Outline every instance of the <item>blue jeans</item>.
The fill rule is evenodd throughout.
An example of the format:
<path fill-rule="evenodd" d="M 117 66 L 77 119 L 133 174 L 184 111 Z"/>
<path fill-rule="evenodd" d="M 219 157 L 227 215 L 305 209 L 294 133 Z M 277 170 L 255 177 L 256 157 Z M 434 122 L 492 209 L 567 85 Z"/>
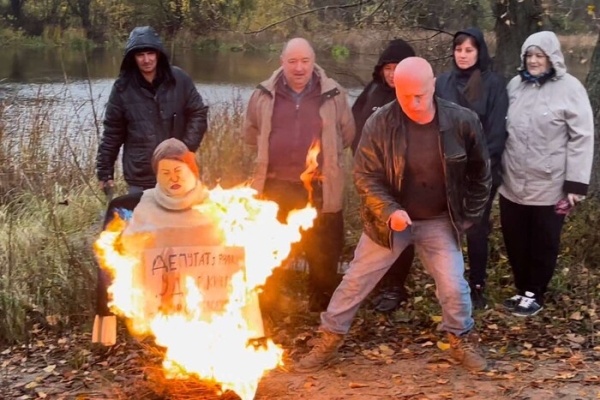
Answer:
<path fill-rule="evenodd" d="M 334 293 L 326 311 L 321 314 L 321 325 L 320 329 L 339 334 L 346 334 L 349 330 L 353 319 L 361 303 L 368 295 L 402 252 L 409 245 L 413 243 L 426 270 L 434 279 L 436 286 L 436 294 L 442 309 L 442 329 L 455 335 L 459 336 L 470 331 L 474 325 L 469 285 L 464 277 L 464 265 L 462 253 L 456 233 L 448 215 L 436 219 L 413 221 L 411 226 L 401 232 L 393 232 L 392 249 L 380 246 L 363 233 L 356 248 L 354 257 L 342 281 Z"/>

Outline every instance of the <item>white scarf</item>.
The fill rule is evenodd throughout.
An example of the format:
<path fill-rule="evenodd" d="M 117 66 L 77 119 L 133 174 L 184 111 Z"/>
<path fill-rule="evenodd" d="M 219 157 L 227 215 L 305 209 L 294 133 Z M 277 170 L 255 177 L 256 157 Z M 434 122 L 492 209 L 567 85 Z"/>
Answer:
<path fill-rule="evenodd" d="M 202 203 L 207 198 L 208 194 L 203 185 L 197 180 L 195 187 L 181 197 L 173 197 L 168 195 L 162 190 L 158 184 L 155 186 L 154 195 L 156 202 L 162 207 L 167 210 L 180 211 L 188 209 L 195 205 Z"/>

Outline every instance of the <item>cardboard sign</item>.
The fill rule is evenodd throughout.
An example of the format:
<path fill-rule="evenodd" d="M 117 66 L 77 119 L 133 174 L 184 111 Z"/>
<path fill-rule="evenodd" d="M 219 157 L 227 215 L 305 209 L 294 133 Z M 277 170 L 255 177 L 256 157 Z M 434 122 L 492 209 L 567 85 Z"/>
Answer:
<path fill-rule="evenodd" d="M 211 313 L 223 312 L 228 301 L 231 289 L 231 280 L 234 274 L 244 271 L 245 254 L 243 248 L 239 247 L 213 246 L 174 246 L 170 247 L 145 249 L 143 256 L 144 288 L 149 292 L 150 296 L 146 295 L 148 311 L 153 314 L 161 310 L 167 312 L 185 307 L 186 279 L 191 278 L 200 291 L 202 297 L 201 306 L 202 317 L 209 317 Z"/>
<path fill-rule="evenodd" d="M 144 244 L 141 253 L 137 253 L 141 258 L 141 277 L 145 291 L 146 315 L 151 316 L 162 310 L 168 314 L 170 310 L 177 310 L 187 306 L 185 302 L 186 278 L 191 278 L 199 289 L 202 297 L 199 305 L 189 305 L 193 309 L 199 311 L 201 320 L 209 321 L 215 313 L 222 313 L 229 301 L 232 277 L 239 272 L 245 273 L 245 253 L 242 247 L 223 246 L 221 237 L 211 224 L 184 227 L 167 227 L 156 230 L 150 242 Z M 264 329 L 257 293 L 252 293 L 246 305 L 242 310 L 242 315 L 255 339 L 264 337 Z"/>

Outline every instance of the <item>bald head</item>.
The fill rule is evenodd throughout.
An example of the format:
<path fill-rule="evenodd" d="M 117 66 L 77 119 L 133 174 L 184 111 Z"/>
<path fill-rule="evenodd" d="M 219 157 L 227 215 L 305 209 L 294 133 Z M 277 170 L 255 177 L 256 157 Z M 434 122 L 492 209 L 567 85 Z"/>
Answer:
<path fill-rule="evenodd" d="M 303 91 L 310 81 L 313 74 L 315 62 L 315 53 L 312 47 L 306 39 L 300 38 L 294 38 L 287 42 L 282 50 L 281 59 L 281 63 L 286 83 L 291 89 L 299 93 Z"/>
<path fill-rule="evenodd" d="M 434 75 L 433 70 L 430 64 L 424 59 L 420 57 L 409 57 L 399 62 L 394 73 L 394 80 L 405 81 L 418 81 L 426 83 L 429 80 L 434 80 Z"/>
<path fill-rule="evenodd" d="M 400 62 L 396 67 L 394 74 L 394 80 L 396 95 L 402 109 L 408 117 L 417 123 L 424 124 L 431 122 L 435 114 L 435 105 L 433 99 L 435 88 L 435 79 L 432 67 L 425 59 L 418 57 L 408 57 Z"/>
<path fill-rule="evenodd" d="M 282 50 L 281 56 L 282 58 L 285 56 L 287 51 L 295 51 L 300 50 L 305 51 L 312 54 L 313 59 L 315 56 L 314 50 L 310 44 L 306 39 L 298 37 L 300 38 L 294 38 L 288 41 L 284 46 Z"/>

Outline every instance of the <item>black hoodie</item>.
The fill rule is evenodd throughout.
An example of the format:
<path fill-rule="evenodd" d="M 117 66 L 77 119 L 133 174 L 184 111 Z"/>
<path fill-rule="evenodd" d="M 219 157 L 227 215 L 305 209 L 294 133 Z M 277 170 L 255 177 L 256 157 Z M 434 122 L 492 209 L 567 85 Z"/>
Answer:
<path fill-rule="evenodd" d="M 352 151 L 355 152 L 361 137 L 364 124 L 374 111 L 386 104 L 396 99 L 395 90 L 387 84 L 382 76 L 381 71 L 386 64 L 397 63 L 408 57 L 415 56 L 415 52 L 409 44 L 401 39 L 396 39 L 391 41 L 381 54 L 372 74 L 372 80 L 364 89 L 358 97 L 353 105 L 352 110 L 356 126 L 356 134 L 352 144 Z"/>
<path fill-rule="evenodd" d="M 119 152 L 122 146 L 123 173 L 125 180 L 129 186 L 139 186 L 145 189 L 153 187 L 157 182 L 151 164 L 152 154 L 157 145 L 167 139 L 174 137 L 184 142 L 190 151 L 195 152 L 198 148 L 207 129 L 207 109 L 191 78 L 181 69 L 170 65 L 163 45 L 156 32 L 150 26 L 133 28 L 126 45 L 125 53 L 121 66 L 119 77 L 113 86 L 106 109 L 104 121 L 104 131 L 98 151 L 96 167 L 97 176 L 100 181 L 114 180 L 114 167 Z M 151 84 L 142 77 L 134 58 L 136 52 L 145 49 L 156 50 L 159 55 L 157 66 L 157 79 Z"/>
<path fill-rule="evenodd" d="M 147 81 L 143 78 L 135 61 L 135 53 L 144 50 L 152 50 L 157 51 L 158 55 L 156 78 L 154 84 L 158 85 L 166 80 L 172 80 L 173 78 L 167 54 L 163 44 L 160 38 L 153 28 L 146 26 L 142 27 L 137 27 L 132 30 L 126 43 L 123 60 L 120 67 L 119 80 L 117 81 L 120 86 L 124 86 L 128 83 L 129 79 L 135 78 L 140 85 L 147 85 Z"/>
<path fill-rule="evenodd" d="M 476 65 L 466 70 L 459 69 L 453 56 L 453 69 L 440 75 L 436 81 L 436 95 L 442 98 L 453 102 L 476 112 L 480 119 L 486 139 L 490 156 L 492 171 L 493 185 L 499 185 L 501 181 L 501 157 L 504 149 L 507 136 L 506 131 L 506 119 L 508 108 L 508 98 L 505 79 L 498 74 L 490 70 L 492 62 L 483 34 L 478 28 L 469 28 L 455 33 L 454 38 L 461 34 L 469 35 L 476 41 L 478 49 L 478 60 Z M 465 96 L 465 88 L 475 69 L 480 69 L 482 82 L 479 98 L 469 102 Z"/>

